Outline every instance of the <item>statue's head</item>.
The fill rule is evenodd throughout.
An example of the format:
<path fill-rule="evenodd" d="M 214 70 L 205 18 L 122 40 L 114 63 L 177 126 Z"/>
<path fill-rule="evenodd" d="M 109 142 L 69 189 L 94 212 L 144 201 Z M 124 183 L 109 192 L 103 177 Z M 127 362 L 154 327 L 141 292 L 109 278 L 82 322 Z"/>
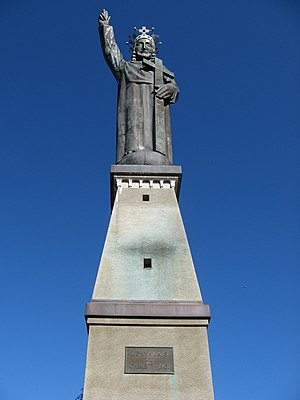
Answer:
<path fill-rule="evenodd" d="M 154 41 L 149 38 L 145 37 L 135 41 L 133 52 L 135 56 L 134 58 L 138 61 L 143 59 L 144 58 L 148 59 L 152 59 L 155 57 L 156 51 Z"/>
<path fill-rule="evenodd" d="M 126 43 L 130 45 L 130 49 L 132 53 L 132 60 L 135 61 L 143 60 L 141 59 L 145 58 L 150 60 L 154 60 L 157 52 L 157 44 L 162 44 L 157 41 L 158 35 L 153 34 L 149 35 L 150 30 L 143 26 L 141 29 L 133 28 L 140 33 L 139 35 L 133 34 L 130 37 L 130 42 Z M 154 31 L 154 28 L 151 29 Z"/>

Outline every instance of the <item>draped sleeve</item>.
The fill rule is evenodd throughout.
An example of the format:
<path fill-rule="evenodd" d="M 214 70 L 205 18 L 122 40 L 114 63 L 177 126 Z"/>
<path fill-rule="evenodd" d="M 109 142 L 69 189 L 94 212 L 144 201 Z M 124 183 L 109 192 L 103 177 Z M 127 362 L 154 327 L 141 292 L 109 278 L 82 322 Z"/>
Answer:
<path fill-rule="evenodd" d="M 100 24 L 98 29 L 99 33 L 102 50 L 106 61 L 116 79 L 119 81 L 121 77 L 121 72 L 124 68 L 126 62 L 125 61 L 117 44 L 115 40 L 113 28 L 112 26 L 105 24 Z"/>

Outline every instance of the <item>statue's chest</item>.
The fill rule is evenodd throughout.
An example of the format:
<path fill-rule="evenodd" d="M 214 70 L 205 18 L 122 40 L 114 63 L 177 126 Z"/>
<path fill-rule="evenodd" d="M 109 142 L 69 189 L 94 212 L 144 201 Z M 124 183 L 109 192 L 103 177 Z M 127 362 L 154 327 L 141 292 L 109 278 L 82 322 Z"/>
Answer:
<path fill-rule="evenodd" d="M 127 63 L 124 70 L 126 82 L 129 83 L 140 83 L 153 84 L 154 79 L 154 75 L 153 71 L 146 68 L 145 67 L 142 63 L 143 62 L 131 62 Z"/>

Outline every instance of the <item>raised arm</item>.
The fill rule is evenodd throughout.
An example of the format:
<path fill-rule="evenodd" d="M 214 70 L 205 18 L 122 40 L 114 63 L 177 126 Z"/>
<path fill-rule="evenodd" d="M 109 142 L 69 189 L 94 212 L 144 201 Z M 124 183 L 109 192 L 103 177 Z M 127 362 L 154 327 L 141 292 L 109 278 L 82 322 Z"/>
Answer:
<path fill-rule="evenodd" d="M 108 65 L 112 71 L 116 79 L 119 80 L 120 76 L 120 71 L 124 66 L 125 62 L 121 53 L 116 43 L 113 30 L 113 27 L 109 25 L 110 19 L 111 18 L 106 10 L 103 10 L 100 14 L 98 19 L 99 27 L 98 27 L 101 45 L 104 56 L 106 61 Z"/>

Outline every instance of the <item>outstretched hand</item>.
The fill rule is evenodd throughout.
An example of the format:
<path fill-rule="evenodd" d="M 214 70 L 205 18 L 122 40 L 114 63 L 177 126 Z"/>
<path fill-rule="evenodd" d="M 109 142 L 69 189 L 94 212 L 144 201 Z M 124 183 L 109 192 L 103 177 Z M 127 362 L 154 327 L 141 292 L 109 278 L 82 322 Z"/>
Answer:
<path fill-rule="evenodd" d="M 158 99 L 162 99 L 166 100 L 171 98 L 175 95 L 177 91 L 173 84 L 169 83 L 159 86 L 158 90 L 157 88 L 156 90 L 156 97 L 160 98 Z"/>
<path fill-rule="evenodd" d="M 99 25 L 109 25 L 110 19 L 111 18 L 108 13 L 105 9 L 103 9 L 98 18 L 98 21 Z"/>

